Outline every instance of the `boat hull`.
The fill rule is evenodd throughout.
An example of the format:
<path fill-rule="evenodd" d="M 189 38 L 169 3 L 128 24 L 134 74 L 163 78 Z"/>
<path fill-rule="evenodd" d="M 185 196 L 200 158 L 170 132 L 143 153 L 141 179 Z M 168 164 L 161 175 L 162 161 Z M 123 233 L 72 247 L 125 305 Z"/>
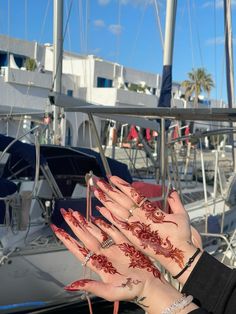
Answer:
<path fill-rule="evenodd" d="M 70 252 L 65 249 L 58 250 L 55 249 L 50 251 L 47 247 L 47 251 L 40 251 L 36 253 L 30 252 L 27 254 L 19 254 L 11 256 L 7 260 L 4 265 L 0 266 L 1 289 L 0 296 L 0 313 L 11 313 L 26 309 L 31 310 L 48 306 L 52 304 L 60 304 L 70 302 L 77 300 L 85 300 L 81 292 L 68 292 L 64 290 L 65 286 L 74 281 L 84 277 L 87 274 L 84 274 L 85 270 L 81 265 L 81 264 Z M 91 274 L 88 270 L 87 278 L 97 278 L 96 274 Z"/>

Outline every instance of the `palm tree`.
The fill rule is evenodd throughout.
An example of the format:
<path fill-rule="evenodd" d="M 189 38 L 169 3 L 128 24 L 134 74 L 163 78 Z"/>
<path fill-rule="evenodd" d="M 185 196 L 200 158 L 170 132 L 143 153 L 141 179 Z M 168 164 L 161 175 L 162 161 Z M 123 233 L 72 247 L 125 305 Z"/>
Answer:
<path fill-rule="evenodd" d="M 211 74 L 206 73 L 205 69 L 203 68 L 198 68 L 197 70 L 193 69 L 191 73 L 190 71 L 188 74 L 189 80 L 186 80 L 181 83 L 181 86 L 185 88 L 185 100 L 189 99 L 190 96 L 194 94 L 195 95 L 194 100 L 194 107 L 196 108 L 198 105 L 198 98 L 201 92 L 203 91 L 207 93 L 209 98 L 211 90 L 214 86 L 214 83 Z"/>

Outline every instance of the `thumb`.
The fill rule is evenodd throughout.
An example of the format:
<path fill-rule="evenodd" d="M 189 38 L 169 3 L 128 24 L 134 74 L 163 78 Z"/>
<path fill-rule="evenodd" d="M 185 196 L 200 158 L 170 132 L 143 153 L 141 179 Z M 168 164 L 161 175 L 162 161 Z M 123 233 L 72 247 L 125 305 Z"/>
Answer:
<path fill-rule="evenodd" d="M 65 287 L 64 289 L 68 291 L 76 291 L 81 290 L 89 292 L 97 296 L 107 300 L 110 301 L 114 301 L 128 299 L 127 296 L 127 290 L 122 287 L 121 285 L 119 286 L 115 286 L 111 284 L 105 283 L 101 281 L 97 281 L 89 279 L 83 279 L 76 281 Z"/>
<path fill-rule="evenodd" d="M 173 190 L 169 195 L 167 199 L 168 202 L 171 210 L 171 213 L 178 214 L 186 214 L 187 216 L 187 213 L 185 209 L 177 192 L 178 191 Z"/>

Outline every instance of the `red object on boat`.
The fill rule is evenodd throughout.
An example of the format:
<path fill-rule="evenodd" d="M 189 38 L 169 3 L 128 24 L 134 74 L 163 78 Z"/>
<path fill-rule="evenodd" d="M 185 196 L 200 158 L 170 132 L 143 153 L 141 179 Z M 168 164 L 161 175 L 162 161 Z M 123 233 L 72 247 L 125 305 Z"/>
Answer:
<path fill-rule="evenodd" d="M 162 194 L 162 186 L 160 185 L 150 183 L 146 183 L 141 181 L 136 181 L 132 183 L 132 187 L 134 188 L 140 193 L 149 199 L 153 205 L 158 207 L 164 211 L 169 213 L 170 212 L 170 208 L 168 204 L 165 206 L 167 206 L 165 210 L 161 207 L 163 206 L 161 201 L 155 201 L 157 200 L 152 201 L 151 198 L 156 198 L 161 196 Z"/>

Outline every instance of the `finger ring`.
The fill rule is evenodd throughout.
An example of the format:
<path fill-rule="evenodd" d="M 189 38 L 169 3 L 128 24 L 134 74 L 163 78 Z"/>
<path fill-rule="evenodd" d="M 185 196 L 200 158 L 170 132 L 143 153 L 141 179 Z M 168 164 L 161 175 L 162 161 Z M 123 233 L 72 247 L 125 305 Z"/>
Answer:
<path fill-rule="evenodd" d="M 133 216 L 133 212 L 130 208 L 129 212 L 129 216 L 128 216 L 127 220 L 131 217 Z"/>
<path fill-rule="evenodd" d="M 108 248 L 114 244 L 115 244 L 115 243 L 111 237 L 109 237 L 109 238 L 101 243 L 101 247 L 104 248 Z"/>
<path fill-rule="evenodd" d="M 84 262 L 82 262 L 82 266 L 86 266 L 86 265 L 89 260 L 94 254 L 94 252 L 90 251 L 86 256 Z"/>
<path fill-rule="evenodd" d="M 132 216 L 133 216 L 133 211 L 139 206 L 135 204 L 133 204 L 129 210 L 130 215 L 129 218 Z"/>
<path fill-rule="evenodd" d="M 138 207 L 141 207 L 144 203 L 144 202 L 148 200 L 147 196 L 146 198 L 145 196 L 140 202 L 139 204 L 138 202 Z"/>

